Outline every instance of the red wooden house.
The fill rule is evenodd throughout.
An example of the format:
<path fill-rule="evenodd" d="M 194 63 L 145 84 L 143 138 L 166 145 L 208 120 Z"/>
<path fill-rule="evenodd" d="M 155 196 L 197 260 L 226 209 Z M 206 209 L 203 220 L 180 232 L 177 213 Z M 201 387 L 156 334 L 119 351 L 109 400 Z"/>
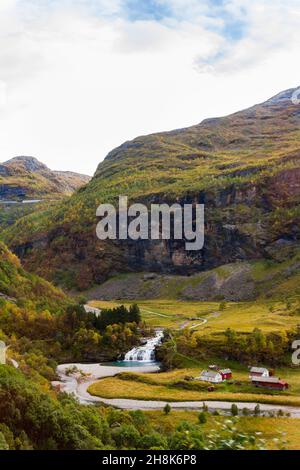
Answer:
<path fill-rule="evenodd" d="M 257 387 L 262 387 L 277 390 L 283 391 L 288 389 L 289 388 L 289 384 L 287 382 L 276 377 L 263 377 L 253 376 L 252 379 L 252 384 L 256 386 Z"/>
<path fill-rule="evenodd" d="M 229 369 L 221 369 L 223 370 L 219 370 L 220 375 L 221 374 L 223 381 L 226 380 L 228 380 L 232 378 L 232 371 Z"/>

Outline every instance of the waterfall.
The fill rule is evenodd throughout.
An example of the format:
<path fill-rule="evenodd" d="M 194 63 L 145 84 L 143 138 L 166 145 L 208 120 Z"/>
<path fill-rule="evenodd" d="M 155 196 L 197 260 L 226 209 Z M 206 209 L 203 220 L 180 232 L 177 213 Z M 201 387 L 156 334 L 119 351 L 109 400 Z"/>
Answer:
<path fill-rule="evenodd" d="M 127 361 L 151 362 L 155 361 L 155 347 L 160 344 L 163 337 L 163 330 L 156 330 L 156 336 L 147 340 L 145 344 L 141 346 L 133 348 L 133 349 L 126 353 L 124 360 Z"/>

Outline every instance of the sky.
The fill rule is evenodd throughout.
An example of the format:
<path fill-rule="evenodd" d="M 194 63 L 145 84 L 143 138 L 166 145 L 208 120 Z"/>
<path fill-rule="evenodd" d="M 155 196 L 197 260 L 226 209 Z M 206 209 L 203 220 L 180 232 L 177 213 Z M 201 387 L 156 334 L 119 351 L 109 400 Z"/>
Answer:
<path fill-rule="evenodd" d="M 140 135 L 179 128 L 199 123 L 205 118 L 226 115 L 265 100 L 283 90 L 300 86 L 299 50 L 300 42 L 300 0 L 0 0 L 0 161 L 5 161 L 15 156 L 34 156 L 54 170 L 70 170 L 92 175 L 98 165 L 113 148 Z"/>

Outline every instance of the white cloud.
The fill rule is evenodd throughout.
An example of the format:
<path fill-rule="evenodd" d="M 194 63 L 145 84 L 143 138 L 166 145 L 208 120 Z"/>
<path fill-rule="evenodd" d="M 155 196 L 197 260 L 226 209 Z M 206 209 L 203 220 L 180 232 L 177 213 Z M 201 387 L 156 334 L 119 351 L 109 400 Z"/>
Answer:
<path fill-rule="evenodd" d="M 279 57 L 282 53 L 286 56 L 293 54 L 296 56 L 300 41 L 300 7 L 293 1 L 289 2 L 275 1 L 271 3 L 267 1 L 246 0 L 241 2 L 240 0 L 231 0 L 225 9 L 235 18 L 247 18 L 246 34 L 241 40 L 226 44 L 219 59 L 215 61 L 212 68 L 217 73 L 231 73 L 242 68 L 257 67 L 260 63 L 274 61 L 278 63 Z M 198 61 L 200 68 L 206 64 L 202 57 Z"/>
<path fill-rule="evenodd" d="M 227 2 L 216 17 L 206 2 L 171 0 L 159 0 L 170 4 L 175 16 L 161 20 L 131 21 L 121 12 L 124 1 L 94 1 L 91 9 L 91 0 L 54 2 L 51 10 L 44 1 L 26 1 L 21 8 L 14 0 L 0 0 L 0 36 L 1 40 L 0 61 L 0 161 L 19 154 L 35 155 L 54 169 L 67 169 L 92 173 L 109 150 L 127 140 L 141 134 L 195 124 L 206 117 L 226 114 L 260 101 L 283 89 L 300 84 L 296 52 L 299 48 L 299 12 L 294 1 L 265 2 L 232 0 Z M 226 36 L 226 13 L 232 20 L 246 22 L 245 36 L 236 41 Z M 195 65 L 195 61 L 202 66 L 202 74 Z"/>

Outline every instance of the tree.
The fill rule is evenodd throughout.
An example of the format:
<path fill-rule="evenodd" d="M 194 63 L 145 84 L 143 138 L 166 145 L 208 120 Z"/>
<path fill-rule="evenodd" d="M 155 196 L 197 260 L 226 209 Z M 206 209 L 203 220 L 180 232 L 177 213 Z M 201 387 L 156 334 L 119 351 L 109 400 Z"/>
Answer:
<path fill-rule="evenodd" d="M 166 438 L 165 438 L 160 434 L 156 432 L 152 432 L 151 434 L 147 434 L 141 437 L 141 438 L 138 445 L 139 449 L 149 450 L 154 449 L 167 449 L 167 445 Z"/>
<path fill-rule="evenodd" d="M 207 421 L 206 413 L 205 412 L 201 412 L 198 417 L 198 420 L 200 424 L 205 424 Z"/>
<path fill-rule="evenodd" d="M 191 424 L 187 422 L 183 421 L 177 428 L 174 434 L 170 437 L 168 449 L 173 450 L 183 450 L 204 449 L 205 443 L 204 436 L 201 429 L 197 426 Z"/>
<path fill-rule="evenodd" d="M 170 407 L 169 403 L 167 403 L 164 408 L 163 410 L 165 415 L 169 415 L 171 411 L 171 405 Z"/>
<path fill-rule="evenodd" d="M 9 447 L 4 436 L 2 432 L 0 432 L 0 450 L 9 450 Z"/>
<path fill-rule="evenodd" d="M 138 445 L 140 438 L 140 434 L 133 424 L 124 424 L 113 430 L 112 436 L 116 443 L 118 448 L 134 448 L 138 447 Z"/>
<path fill-rule="evenodd" d="M 130 306 L 129 313 L 129 317 L 130 317 L 129 321 L 132 322 L 134 322 L 138 324 L 141 322 L 141 315 L 140 310 L 137 304 L 132 304 L 134 305 Z"/>
<path fill-rule="evenodd" d="M 232 404 L 231 408 L 231 412 L 232 416 L 238 416 L 239 412 L 238 407 L 236 404 Z"/>
<path fill-rule="evenodd" d="M 135 323 L 137 324 L 141 322 L 141 316 L 139 308 L 135 303 L 128 310 L 124 305 L 111 309 L 103 309 L 98 317 L 94 316 L 94 326 L 101 331 L 105 329 L 109 325 L 121 323 L 123 324 L 128 323 Z"/>

